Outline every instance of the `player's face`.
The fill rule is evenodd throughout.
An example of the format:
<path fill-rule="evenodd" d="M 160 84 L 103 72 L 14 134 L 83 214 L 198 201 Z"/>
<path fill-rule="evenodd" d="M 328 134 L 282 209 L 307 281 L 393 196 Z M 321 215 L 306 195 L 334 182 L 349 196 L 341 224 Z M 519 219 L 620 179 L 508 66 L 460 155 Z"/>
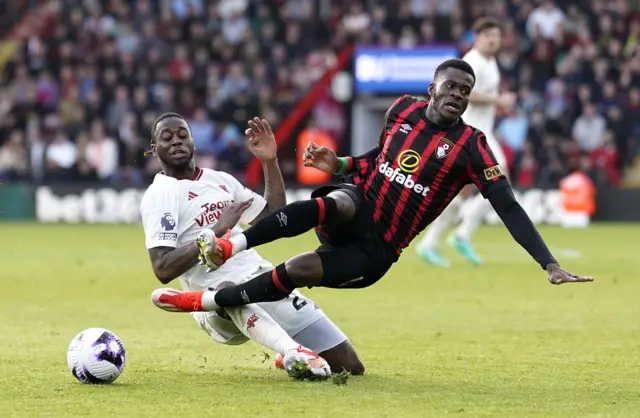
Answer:
<path fill-rule="evenodd" d="M 156 129 L 155 146 L 155 151 L 161 162 L 167 166 L 177 168 L 181 168 L 187 166 L 193 158 L 194 152 L 194 145 L 188 125 L 184 120 L 177 118 L 168 118 L 159 122 Z"/>
<path fill-rule="evenodd" d="M 469 74 L 461 70 L 454 68 L 448 68 L 440 73 L 434 83 L 429 84 L 429 93 L 434 103 L 436 109 L 444 121 L 454 121 L 462 115 L 468 106 L 471 91 L 475 82 L 474 78 Z"/>
<path fill-rule="evenodd" d="M 483 31 L 477 35 L 476 44 L 477 49 L 481 51 L 483 54 L 487 54 L 492 56 L 497 54 L 501 46 L 501 30 L 498 28 L 492 28 Z"/>

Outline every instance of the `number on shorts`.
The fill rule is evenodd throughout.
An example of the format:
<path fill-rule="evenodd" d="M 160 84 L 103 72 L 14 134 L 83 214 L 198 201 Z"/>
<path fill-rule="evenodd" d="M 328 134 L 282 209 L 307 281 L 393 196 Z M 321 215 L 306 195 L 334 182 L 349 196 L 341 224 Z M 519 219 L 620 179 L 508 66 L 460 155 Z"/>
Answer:
<path fill-rule="evenodd" d="M 293 306 L 296 310 L 297 311 L 301 310 L 303 307 L 307 305 L 307 301 L 305 300 L 300 301 L 300 298 L 297 296 L 295 296 L 292 302 Z"/>

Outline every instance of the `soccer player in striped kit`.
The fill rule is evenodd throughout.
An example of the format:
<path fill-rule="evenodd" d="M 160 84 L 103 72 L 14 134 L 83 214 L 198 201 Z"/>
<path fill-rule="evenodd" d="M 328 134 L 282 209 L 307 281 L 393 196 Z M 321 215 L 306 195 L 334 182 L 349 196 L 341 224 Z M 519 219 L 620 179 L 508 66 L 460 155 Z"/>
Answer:
<path fill-rule="evenodd" d="M 210 229 L 202 232 L 196 242 L 202 259 L 211 270 L 216 269 L 237 253 L 281 238 L 297 236 L 315 227 L 321 245 L 316 250 L 301 254 L 250 280 L 232 287 L 211 291 L 177 292 L 173 289 L 156 289 L 151 297 L 158 307 L 172 311 L 207 311 L 256 303 L 282 300 L 295 289 L 302 287 L 361 288 L 372 285 L 385 275 L 414 237 L 430 224 L 467 184 L 474 183 L 495 209 L 514 238 L 546 272 L 550 284 L 593 281 L 591 277 L 578 276 L 563 270 L 554 258 L 526 213 L 518 203 L 487 142 L 483 132 L 464 123 L 461 116 L 467 107 L 476 77 L 471 66 L 463 60 L 453 59 L 439 65 L 428 89 L 431 100 L 427 102 L 405 95 L 395 101 L 386 114 L 385 123 L 378 146 L 364 155 L 354 158 L 338 158 L 332 150 L 310 144 L 307 149 L 306 164 L 326 172 L 353 174 L 349 183 L 322 187 L 314 192 L 311 199 L 292 203 L 277 210 L 243 232 L 228 239 L 216 237 Z"/>

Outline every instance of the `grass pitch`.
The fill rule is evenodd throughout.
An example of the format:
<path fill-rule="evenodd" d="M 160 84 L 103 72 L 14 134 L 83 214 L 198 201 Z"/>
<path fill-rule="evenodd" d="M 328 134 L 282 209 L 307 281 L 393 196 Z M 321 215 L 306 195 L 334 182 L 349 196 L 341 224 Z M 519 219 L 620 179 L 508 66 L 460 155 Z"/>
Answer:
<path fill-rule="evenodd" d="M 346 385 L 337 386 L 328 382 L 295 382 L 273 367 L 273 358 L 265 361 L 264 348 L 252 343 L 233 348 L 214 344 L 190 316 L 159 311 L 149 300 L 151 290 L 159 286 L 152 274 L 140 227 L 1 224 L 0 263 L 0 417 L 142 416 L 217 417 L 385 417 L 468 416 L 543 417 L 638 416 L 640 412 L 638 383 L 640 336 L 638 321 L 640 317 L 637 239 L 640 225 L 599 225 L 587 230 L 542 229 L 544 237 L 568 270 L 598 277 L 595 283 L 555 287 L 501 227 L 481 229 L 475 242 L 488 263 L 478 269 L 468 265 L 450 252 L 445 252 L 455 262 L 451 270 L 433 269 L 421 263 L 411 248 L 383 280 L 369 289 L 344 291 L 321 289 L 305 290 L 350 337 L 368 368 L 365 377 L 351 377 Z M 66 349 L 73 336 L 88 327 L 104 327 L 120 335 L 128 351 L 128 364 L 119 380 L 111 386 L 85 386 L 75 380 L 66 367 Z M 258 250 L 275 264 L 316 244 L 313 235 L 272 243 Z"/>

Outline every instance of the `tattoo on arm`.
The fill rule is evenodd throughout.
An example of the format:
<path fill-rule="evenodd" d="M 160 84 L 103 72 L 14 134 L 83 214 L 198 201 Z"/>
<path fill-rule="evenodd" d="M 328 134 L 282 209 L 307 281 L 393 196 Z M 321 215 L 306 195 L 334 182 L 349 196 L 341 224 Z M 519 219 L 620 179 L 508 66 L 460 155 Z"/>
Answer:
<path fill-rule="evenodd" d="M 183 274 L 197 264 L 199 252 L 197 246 L 193 244 L 184 246 L 179 248 L 163 247 L 156 247 L 148 250 L 154 272 L 159 281 L 166 284 Z"/>
<path fill-rule="evenodd" d="M 266 206 L 263 210 L 250 224 L 252 225 L 271 213 L 286 205 L 286 197 L 284 181 L 277 161 L 262 164 L 265 178 L 265 190 L 264 197 L 267 202 Z"/>

